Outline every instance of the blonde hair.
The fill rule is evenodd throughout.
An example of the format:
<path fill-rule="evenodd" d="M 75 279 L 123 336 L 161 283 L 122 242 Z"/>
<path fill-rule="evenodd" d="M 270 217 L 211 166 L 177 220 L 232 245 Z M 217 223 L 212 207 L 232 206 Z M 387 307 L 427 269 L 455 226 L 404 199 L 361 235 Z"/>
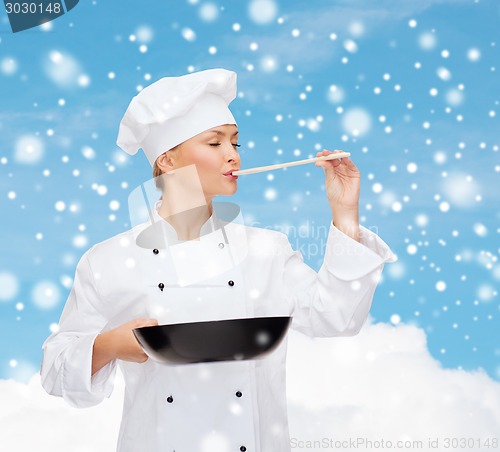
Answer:
<path fill-rule="evenodd" d="M 153 176 L 155 180 L 155 184 L 157 188 L 159 191 L 163 191 L 163 178 L 160 176 L 164 173 L 163 172 L 157 163 L 158 158 L 164 154 L 161 154 L 154 163 L 153 166 Z M 174 153 L 180 152 L 179 145 L 178 145 L 166 152 L 176 152 Z"/>

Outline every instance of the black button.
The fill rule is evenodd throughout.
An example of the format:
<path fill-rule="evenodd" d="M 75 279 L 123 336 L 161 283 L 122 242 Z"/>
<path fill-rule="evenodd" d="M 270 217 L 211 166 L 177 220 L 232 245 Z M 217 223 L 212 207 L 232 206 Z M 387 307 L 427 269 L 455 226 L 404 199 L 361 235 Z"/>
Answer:
<path fill-rule="evenodd" d="M 234 287 L 234 283 L 235 284 L 233 280 L 229 280 L 228 283 L 228 285 L 232 287 L 233 285 Z"/>
<path fill-rule="evenodd" d="M 238 391 L 234 394 L 238 397 L 242 397 L 242 393 L 239 391 Z"/>
<path fill-rule="evenodd" d="M 240 451 L 245 452 L 246 451 L 246 447 L 245 446 L 241 446 L 240 449 Z"/>
<path fill-rule="evenodd" d="M 162 292 L 164 288 L 165 287 L 163 283 L 159 283 L 158 286 L 159 287 Z"/>
<path fill-rule="evenodd" d="M 159 254 L 159 250 L 157 249 L 153 249 L 153 253 L 156 255 Z"/>
<path fill-rule="evenodd" d="M 173 402 L 173 398 L 172 396 L 168 396 L 166 400 L 167 400 L 168 403 L 172 403 Z"/>

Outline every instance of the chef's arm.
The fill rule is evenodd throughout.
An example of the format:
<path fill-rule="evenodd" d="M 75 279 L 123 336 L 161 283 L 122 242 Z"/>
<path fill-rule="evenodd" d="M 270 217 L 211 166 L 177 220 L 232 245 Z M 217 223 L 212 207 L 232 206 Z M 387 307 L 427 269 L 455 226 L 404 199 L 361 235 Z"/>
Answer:
<path fill-rule="evenodd" d="M 292 327 L 312 337 L 348 336 L 357 334 L 366 320 L 370 309 L 374 293 L 382 272 L 385 262 L 393 262 L 397 259 L 386 243 L 371 231 L 359 225 L 359 242 L 343 232 L 332 223 L 329 231 L 323 264 L 318 274 L 306 265 L 300 252 L 292 250 L 289 244 L 289 253 L 285 263 L 284 280 L 284 289 L 291 308 L 293 318 Z"/>
<path fill-rule="evenodd" d="M 148 326 L 158 326 L 157 320 L 145 318 L 136 318 L 114 329 L 98 334 L 94 342 L 92 358 L 92 375 L 93 375 L 113 360 L 118 359 L 127 361 L 140 363 L 145 362 L 148 358 L 140 346 L 133 333 L 133 329 Z"/>
<path fill-rule="evenodd" d="M 113 331 L 108 331 L 103 333 L 98 334 L 95 340 L 93 345 L 92 362 L 92 369 L 91 374 L 92 376 L 101 369 L 109 363 L 115 358 L 113 335 Z"/>
<path fill-rule="evenodd" d="M 354 240 L 360 242 L 359 214 L 359 209 L 357 204 L 354 208 L 340 208 L 332 209 L 332 224 L 340 231 Z"/>
<path fill-rule="evenodd" d="M 77 267 L 74 283 L 60 319 L 57 331 L 50 335 L 43 345 L 43 358 L 40 372 L 42 385 L 49 394 L 61 397 L 69 404 L 76 407 L 87 407 L 95 405 L 111 395 L 116 369 L 116 360 L 111 361 L 101 367 L 96 373 L 92 375 L 92 354 L 94 342 L 99 333 L 105 330 L 108 320 L 101 310 L 97 308 L 101 304 L 87 252 L 80 261 Z"/>

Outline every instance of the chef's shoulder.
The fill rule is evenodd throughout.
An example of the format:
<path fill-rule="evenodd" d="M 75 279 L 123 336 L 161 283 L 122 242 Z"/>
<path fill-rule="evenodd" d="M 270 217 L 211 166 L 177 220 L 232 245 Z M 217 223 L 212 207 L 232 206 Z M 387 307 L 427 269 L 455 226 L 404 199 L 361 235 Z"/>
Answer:
<path fill-rule="evenodd" d="M 92 268 L 106 268 L 121 263 L 125 264 L 128 259 L 133 259 L 137 256 L 138 248 L 136 245 L 136 238 L 145 227 L 141 225 L 111 237 L 92 246 L 82 257 L 82 261 L 86 259 Z"/>
<path fill-rule="evenodd" d="M 261 254 L 263 253 L 267 255 L 281 256 L 289 254 L 291 247 L 289 241 L 288 236 L 282 232 L 268 227 L 245 226 L 247 241 L 250 250 L 253 250 Z"/>

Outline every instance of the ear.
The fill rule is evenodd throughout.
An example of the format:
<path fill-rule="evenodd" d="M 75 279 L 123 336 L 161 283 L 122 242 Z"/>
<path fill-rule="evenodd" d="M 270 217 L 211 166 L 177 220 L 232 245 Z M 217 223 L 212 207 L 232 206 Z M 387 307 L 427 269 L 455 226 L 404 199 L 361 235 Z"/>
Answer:
<path fill-rule="evenodd" d="M 162 154 L 157 158 L 156 163 L 159 169 L 164 173 L 168 172 L 174 169 L 175 164 L 174 160 L 174 153 L 169 151 Z"/>

